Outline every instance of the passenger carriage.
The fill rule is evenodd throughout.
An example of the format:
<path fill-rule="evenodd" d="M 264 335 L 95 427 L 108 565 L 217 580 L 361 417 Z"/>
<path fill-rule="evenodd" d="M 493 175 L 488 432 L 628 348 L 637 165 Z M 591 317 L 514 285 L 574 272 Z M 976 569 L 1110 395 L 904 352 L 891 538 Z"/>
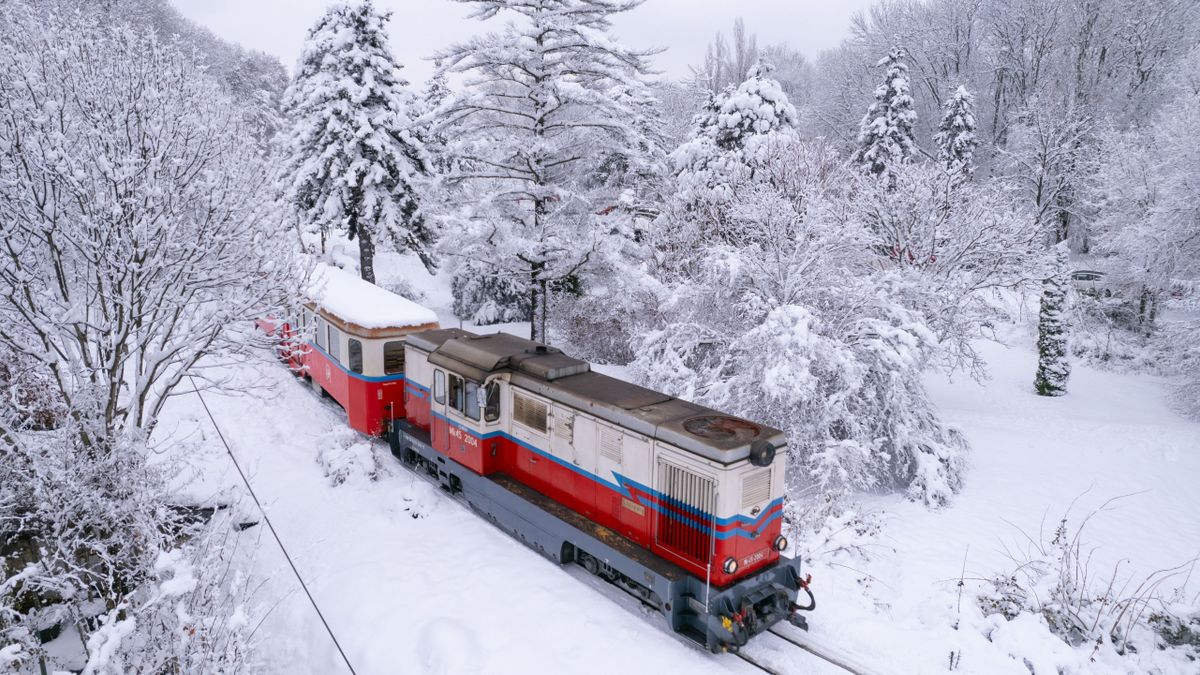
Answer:
<path fill-rule="evenodd" d="M 361 279 L 356 275 L 328 265 L 317 265 L 311 276 L 305 305 L 298 318 L 282 325 L 284 358 L 316 388 L 336 400 L 346 412 L 350 426 L 359 432 L 370 435 L 383 435 L 392 419 L 404 419 L 405 335 L 438 327 L 437 317 L 431 310 Z"/>

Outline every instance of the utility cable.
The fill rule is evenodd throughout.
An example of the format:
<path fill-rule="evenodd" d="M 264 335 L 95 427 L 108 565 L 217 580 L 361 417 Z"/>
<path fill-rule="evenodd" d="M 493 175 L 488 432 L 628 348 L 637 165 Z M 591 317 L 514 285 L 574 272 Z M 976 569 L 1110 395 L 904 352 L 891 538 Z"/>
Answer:
<path fill-rule="evenodd" d="M 295 576 L 349 671 L 353 675 L 357 675 L 355 670 L 322 612 L 277 532 L 245 474 L 216 422 L 212 413 L 197 387 L 193 377 L 189 375 L 192 386 L 204 409 L 242 480 L 254 501 L 264 520 Z"/>

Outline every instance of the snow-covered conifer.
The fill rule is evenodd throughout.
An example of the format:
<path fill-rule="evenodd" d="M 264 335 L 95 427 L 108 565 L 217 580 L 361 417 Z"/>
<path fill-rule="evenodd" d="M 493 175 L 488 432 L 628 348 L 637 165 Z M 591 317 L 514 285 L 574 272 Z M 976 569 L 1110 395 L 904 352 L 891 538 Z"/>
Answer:
<path fill-rule="evenodd" d="M 351 239 L 358 238 L 361 277 L 374 283 L 374 250 L 382 238 L 395 244 L 397 250 L 414 252 L 430 270 L 434 266 L 429 247 L 435 237 L 420 208 L 420 177 L 428 171 L 428 159 L 422 143 L 412 131 L 408 111 L 414 100 L 398 73 L 400 67 L 388 49 L 385 25 L 391 14 L 376 10 L 370 0 L 356 6 L 342 4 L 332 5 L 309 32 L 295 77 L 284 96 L 284 106 L 290 130 L 285 139 L 282 173 L 285 195 L 305 225 L 324 234 L 333 229 L 343 229 Z"/>
<path fill-rule="evenodd" d="M 976 122 L 974 114 L 974 97 L 965 87 L 959 86 L 943 106 L 943 113 L 938 132 L 934 135 L 934 142 L 938 150 L 937 158 L 948 173 L 965 178 L 970 178 L 975 169 L 974 154 L 978 141 L 976 137 Z"/>
<path fill-rule="evenodd" d="M 712 96 L 705 108 L 696 118 L 692 138 L 673 152 L 670 157 L 675 174 L 682 177 L 684 183 L 714 187 L 728 182 L 729 174 L 747 166 L 752 171 L 761 164 L 768 145 L 777 135 L 794 135 L 799 116 L 777 81 L 770 76 L 774 67 L 760 61 L 750 68 L 744 81 L 736 88 Z"/>
<path fill-rule="evenodd" d="M 580 273 L 592 259 L 598 236 L 595 214 L 616 203 L 619 186 L 589 184 L 600 166 L 615 154 L 635 160 L 656 141 L 644 137 L 645 126 L 637 122 L 650 95 L 644 80 L 649 52 L 627 49 L 608 34 L 613 16 L 640 3 L 603 0 L 459 0 L 476 6 L 472 16 L 485 21 L 503 15 L 513 20 L 500 32 L 483 35 L 439 53 L 447 71 L 464 75 L 463 92 L 446 110 L 443 123 L 459 168 L 447 180 L 465 183 L 454 243 L 456 304 L 475 319 L 486 319 L 475 311 L 486 307 L 492 318 L 519 313 L 530 320 L 534 338 L 544 340 L 550 294 L 578 290 Z"/>
<path fill-rule="evenodd" d="M 1068 356 L 1068 338 L 1067 295 L 1069 287 L 1068 274 L 1068 253 L 1067 246 L 1064 241 L 1055 247 L 1055 272 L 1043 282 L 1038 329 L 1038 366 L 1035 381 L 1035 391 L 1043 396 L 1060 396 L 1065 394 L 1070 371 Z"/>
<path fill-rule="evenodd" d="M 863 166 L 866 171 L 877 176 L 884 176 L 890 181 L 897 166 L 908 161 L 915 154 L 914 127 L 916 123 L 916 114 L 911 94 L 906 54 L 902 48 L 896 47 L 875 65 L 885 69 L 884 81 L 875 89 L 875 99 L 860 123 L 860 129 L 853 161 Z"/>

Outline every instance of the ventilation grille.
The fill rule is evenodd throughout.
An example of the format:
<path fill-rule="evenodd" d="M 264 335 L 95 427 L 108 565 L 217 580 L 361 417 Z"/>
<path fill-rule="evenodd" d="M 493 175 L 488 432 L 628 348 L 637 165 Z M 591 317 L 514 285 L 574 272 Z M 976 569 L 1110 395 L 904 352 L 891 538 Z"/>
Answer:
<path fill-rule="evenodd" d="M 658 514 L 658 537 L 659 543 L 700 564 L 706 563 L 710 554 L 712 545 L 711 535 L 708 531 L 716 508 L 716 486 L 715 481 L 668 462 L 660 461 L 658 465 L 658 489 L 669 501 Z"/>
<path fill-rule="evenodd" d="M 548 407 L 545 403 L 514 393 L 513 398 L 513 417 L 514 421 L 530 429 L 543 434 L 547 432 L 548 424 Z"/>
<path fill-rule="evenodd" d="M 622 434 L 618 431 L 605 426 L 601 426 L 600 431 L 600 455 L 617 464 L 623 463 L 622 440 Z"/>
<path fill-rule="evenodd" d="M 555 416 L 555 432 L 558 438 L 569 443 L 573 443 L 573 431 L 574 415 L 570 413 L 563 413 L 560 409 Z"/>
<path fill-rule="evenodd" d="M 771 468 L 767 467 L 743 476 L 742 489 L 742 510 L 748 510 L 769 500 L 771 485 Z"/>

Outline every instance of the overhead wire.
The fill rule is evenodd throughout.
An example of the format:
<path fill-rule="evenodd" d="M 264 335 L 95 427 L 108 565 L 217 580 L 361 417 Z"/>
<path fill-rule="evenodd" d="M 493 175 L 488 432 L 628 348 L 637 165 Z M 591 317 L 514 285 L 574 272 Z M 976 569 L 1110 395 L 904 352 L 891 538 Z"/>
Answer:
<path fill-rule="evenodd" d="M 351 675 L 358 675 L 348 657 L 298 569 L 263 506 L 221 430 L 195 382 L 193 377 L 189 375 L 193 390 L 197 396 L 233 464 L 262 516 L 269 530 L 283 554 L 287 562 L 333 643 Z"/>

